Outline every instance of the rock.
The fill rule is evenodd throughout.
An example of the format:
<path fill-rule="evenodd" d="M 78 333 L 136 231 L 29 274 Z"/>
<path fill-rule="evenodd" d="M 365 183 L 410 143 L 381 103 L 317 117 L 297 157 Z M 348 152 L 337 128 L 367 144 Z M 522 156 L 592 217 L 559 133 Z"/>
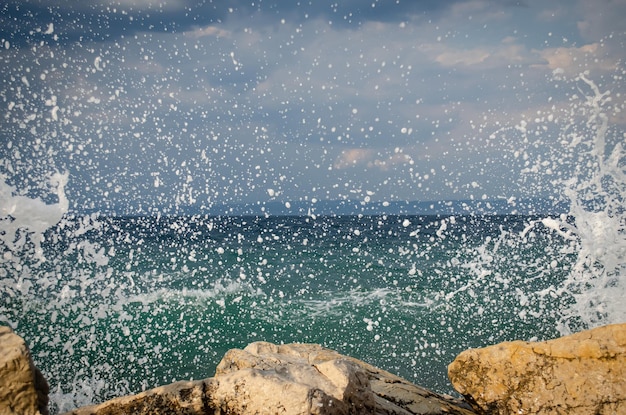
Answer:
<path fill-rule="evenodd" d="M 7 415 L 48 415 L 48 397 L 49 389 L 48 384 L 39 370 L 34 364 L 28 347 L 23 339 L 12 331 L 11 327 L 0 326 L 0 414 Z"/>
<path fill-rule="evenodd" d="M 65 415 L 180 414 L 242 414 L 280 414 L 284 415 L 333 414 L 374 414 L 378 415 L 449 414 L 469 415 L 474 413 L 470 409 L 462 407 L 459 401 L 441 396 L 414 385 L 403 379 L 358 360 L 314 344 L 299 344 L 279 345 L 263 342 L 251 343 L 244 350 L 234 349 L 227 352 L 217 368 L 215 377 L 193 382 L 181 382 L 147 391 L 134 396 L 114 399 L 105 403 L 75 410 Z"/>
<path fill-rule="evenodd" d="M 595 414 L 626 414 L 626 323 L 597 328 L 545 342 L 508 342 L 480 349 L 472 349 L 461 353 L 448 367 L 449 377 L 455 389 L 467 398 L 477 410 L 492 414 L 565 414 L 572 415 Z"/>
<path fill-rule="evenodd" d="M 449 397 L 443 397 L 357 359 L 343 355 L 315 344 L 298 344 L 278 345 L 256 341 L 242 350 L 234 349 L 227 352 L 217 368 L 215 378 L 219 385 L 215 395 L 217 407 L 241 413 L 276 413 L 266 408 L 285 408 L 285 414 L 470 414 L 470 409 L 462 407 L 462 403 Z M 242 400 L 241 395 L 251 398 Z"/>
<path fill-rule="evenodd" d="M 197 381 L 183 381 L 159 387 L 134 395 L 116 398 L 97 405 L 83 407 L 66 413 L 65 415 L 172 415 L 204 415 L 216 413 L 208 400 L 208 391 L 213 378 Z"/>

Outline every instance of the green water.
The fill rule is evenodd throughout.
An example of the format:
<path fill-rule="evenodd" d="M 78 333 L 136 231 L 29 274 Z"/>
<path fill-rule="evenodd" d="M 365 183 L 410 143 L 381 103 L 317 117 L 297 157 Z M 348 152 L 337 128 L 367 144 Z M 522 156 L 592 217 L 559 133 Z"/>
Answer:
<path fill-rule="evenodd" d="M 228 349 L 241 348 L 253 341 L 318 343 L 373 364 L 435 391 L 451 393 L 445 369 L 459 351 L 505 340 L 556 338 L 559 313 L 569 300 L 552 289 L 565 278 L 573 258 L 562 240 L 556 240 L 531 217 L 510 216 L 458 217 L 351 216 L 347 217 L 245 217 L 223 218 L 199 217 L 69 218 L 50 231 L 44 246 L 46 261 L 40 264 L 23 262 L 21 270 L 7 270 L 20 275 L 3 288 L 0 315 L 29 341 L 36 362 L 51 384 L 51 409 L 55 412 L 184 379 L 211 377 L 219 360 Z"/>

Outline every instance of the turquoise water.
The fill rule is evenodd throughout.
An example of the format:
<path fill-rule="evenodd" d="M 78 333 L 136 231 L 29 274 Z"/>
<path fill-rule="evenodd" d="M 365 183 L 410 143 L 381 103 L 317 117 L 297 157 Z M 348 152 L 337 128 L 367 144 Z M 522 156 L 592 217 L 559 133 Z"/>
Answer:
<path fill-rule="evenodd" d="M 4 271 L 21 275 L 3 286 L 0 315 L 29 341 L 36 362 L 51 384 L 51 409 L 57 412 L 179 380 L 211 377 L 225 351 L 256 341 L 317 343 L 369 362 L 438 392 L 451 392 L 445 368 L 461 350 L 513 339 L 544 339 L 556 337 L 571 296 L 556 289 L 567 277 L 575 260 L 575 248 L 554 235 L 537 216 L 422 216 L 136 217 L 116 218 L 95 216 L 67 216 L 47 233 L 43 247 L 44 262 L 30 262 L 26 258 L 4 262 Z M 569 320 L 572 329 L 581 325 L 574 319 Z"/>

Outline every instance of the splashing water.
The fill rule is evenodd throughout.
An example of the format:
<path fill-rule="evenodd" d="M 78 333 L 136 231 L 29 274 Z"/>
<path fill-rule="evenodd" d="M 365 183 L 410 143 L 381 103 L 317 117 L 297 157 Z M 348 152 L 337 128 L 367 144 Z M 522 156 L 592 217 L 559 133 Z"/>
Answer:
<path fill-rule="evenodd" d="M 534 131 L 529 122 L 523 121 L 513 128 L 500 129 L 499 134 L 512 129 L 522 134 L 521 139 L 513 139 L 513 143 L 527 143 L 524 149 L 514 148 L 516 156 L 532 154 L 532 148 L 540 148 L 543 152 L 535 153 L 536 158 L 525 163 L 523 174 L 542 175 L 563 193 L 554 196 L 554 205 L 566 202 L 569 212 L 529 221 L 525 228 L 517 232 L 503 231 L 495 240 L 489 239 L 481 246 L 468 254 L 470 258 L 466 266 L 472 278 L 458 290 L 448 293 L 449 298 L 486 283 L 486 276 L 493 276 L 494 264 L 499 261 L 511 261 L 503 253 L 502 246 L 509 245 L 521 250 L 533 243 L 537 231 L 542 229 L 552 233 L 559 246 L 546 253 L 545 260 L 533 269 L 524 268 L 521 275 L 492 278 L 489 284 L 497 283 L 499 278 L 501 287 L 516 283 L 516 292 L 522 315 L 542 316 L 554 321 L 559 333 L 563 335 L 600 325 L 626 322 L 626 308 L 622 305 L 626 294 L 625 272 L 626 268 L 626 155 L 623 145 L 625 134 L 615 127 L 611 129 L 609 111 L 619 114 L 624 107 L 624 101 L 614 102 L 610 91 L 603 91 L 584 73 L 572 79 L 565 78 L 557 68 L 553 75 L 555 80 L 574 86 L 570 99 L 570 106 L 535 119 Z M 558 123 L 557 141 L 547 146 L 543 137 Z M 567 269 L 565 273 L 558 277 L 558 269 Z M 574 258 L 570 264 L 565 258 Z M 535 304 L 535 311 L 529 306 Z"/>
<path fill-rule="evenodd" d="M 565 131 L 564 143 L 578 158 L 572 177 L 564 182 L 564 193 L 570 203 L 570 216 L 576 219 L 573 225 L 563 220 L 542 222 L 567 240 L 573 240 L 577 247 L 577 259 L 567 279 L 558 293 L 571 295 L 574 301 L 563 313 L 559 331 L 566 333 L 585 327 L 592 327 L 602 324 L 622 322 L 626 321 L 626 309 L 622 303 L 626 295 L 626 155 L 623 146 L 623 137 L 610 137 L 609 118 L 604 109 L 613 100 L 609 91 L 601 92 L 598 86 L 582 73 L 576 80 L 583 85 L 579 89 L 583 95 L 576 109 L 587 118 L 583 131 L 579 131 L 571 124 Z"/>
<path fill-rule="evenodd" d="M 67 183 L 69 174 L 67 172 L 63 174 L 55 173 L 50 176 L 49 183 L 54 190 L 54 194 L 58 199 L 58 203 L 47 204 L 40 199 L 17 195 L 14 187 L 6 184 L 4 177 L 0 176 L 0 221 L 2 221 L 2 231 L 0 235 L 3 245 L 8 249 L 5 253 L 5 259 L 11 258 L 14 253 L 18 253 L 29 242 L 34 245 L 34 257 L 38 260 L 43 260 L 41 244 L 44 239 L 44 231 L 60 222 L 64 214 L 68 211 L 69 203 L 65 195 L 65 187 Z"/>
<path fill-rule="evenodd" d="M 0 183 L 2 261 L 0 265 L 0 320 L 13 326 L 30 341 L 36 359 L 51 383 L 52 411 L 62 411 L 180 379 L 211 375 L 211 370 L 227 348 L 240 347 L 253 340 L 318 342 L 368 360 L 432 388 L 446 391 L 440 371 L 461 349 L 513 338 L 544 338 L 602 324 L 625 321 L 626 213 L 625 204 L 626 187 L 624 142 L 611 127 L 607 107 L 618 108 L 612 97 L 583 74 L 572 80 L 559 79 L 577 86 L 568 107 L 562 110 L 557 141 L 551 148 L 552 160 L 529 158 L 523 174 L 546 174 L 564 193 L 554 200 L 567 200 L 570 211 L 559 216 L 486 218 L 473 214 L 443 217 L 263 218 L 161 217 L 113 218 L 96 215 L 75 216 L 69 212 L 65 188 L 71 176 L 55 172 L 42 181 L 47 197 L 29 197 L 3 179 Z M 530 155 L 533 143 L 528 123 L 513 129 L 523 135 Z"/>

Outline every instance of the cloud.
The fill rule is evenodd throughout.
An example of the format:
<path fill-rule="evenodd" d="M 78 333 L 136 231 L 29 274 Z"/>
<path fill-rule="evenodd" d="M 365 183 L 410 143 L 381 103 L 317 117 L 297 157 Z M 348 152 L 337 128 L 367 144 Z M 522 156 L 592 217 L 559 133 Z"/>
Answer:
<path fill-rule="evenodd" d="M 603 43 L 591 43 L 577 47 L 567 47 L 547 48 L 536 52 L 546 61 L 544 65 L 539 64 L 538 67 L 545 66 L 558 73 L 574 76 L 586 71 L 599 72 L 604 73 L 615 70 L 619 60 L 619 56 L 611 57 L 606 47 Z M 597 59 L 602 55 L 606 55 L 605 59 Z"/>
<path fill-rule="evenodd" d="M 48 1 L 28 0 L 9 0 L 0 7 L 0 38 L 9 39 L 15 44 L 36 44 L 42 41 L 48 42 L 53 36 L 56 42 L 70 44 L 77 41 L 84 42 L 89 41 L 104 42 L 115 40 L 141 32 L 153 32 L 176 33 L 222 21 L 230 14 L 229 8 L 224 5 L 218 6 L 210 2 L 201 3 L 190 0 L 153 1 L 125 0 L 113 2 L 102 2 L 95 0 L 74 1 L 52 0 Z M 44 33 L 51 22 L 54 26 L 54 34 Z"/>
<path fill-rule="evenodd" d="M 211 25 L 199 28 L 195 28 L 191 30 L 184 32 L 184 35 L 192 38 L 197 39 L 204 37 L 230 37 L 231 33 L 230 31 L 222 29 L 214 25 Z"/>
<path fill-rule="evenodd" d="M 473 20 L 484 24 L 488 22 L 500 21 L 510 16 L 511 11 L 522 5 L 512 2 L 500 1 L 496 2 L 488 0 L 468 0 L 453 4 L 450 8 L 450 14 L 446 17 L 459 21 Z"/>
<path fill-rule="evenodd" d="M 472 50 L 457 50 L 444 52 L 436 56 L 435 61 L 444 66 L 461 66 L 459 65 L 468 66 L 485 62 L 491 55 L 486 50 L 480 49 L 476 49 Z"/>
<path fill-rule="evenodd" d="M 529 49 L 522 39 L 515 36 L 507 35 L 501 38 L 495 37 L 483 42 L 451 41 L 424 42 L 419 45 L 419 50 L 432 62 L 447 68 L 456 68 L 460 70 L 501 70 L 512 65 L 525 65 L 539 63 L 540 59 L 536 50 Z"/>
<path fill-rule="evenodd" d="M 269 3 L 244 0 L 198 2 L 194 0 L 120 0 L 109 2 L 102 2 L 98 0 L 67 1 L 61 0 L 9 0 L 0 5 L 0 39 L 9 39 L 15 44 L 24 42 L 35 43 L 46 39 L 45 32 L 50 23 L 54 24 L 58 42 L 93 41 L 108 41 L 142 32 L 158 32 L 171 33 L 192 32 L 199 28 L 226 22 L 234 26 L 241 25 L 276 24 L 286 20 L 301 23 L 310 19 L 317 19 L 342 27 L 357 27 L 369 21 L 382 22 L 400 22 L 415 14 L 444 12 L 449 6 L 467 0 L 432 0 L 409 2 L 399 2 L 387 0 L 374 0 L 370 2 L 355 0 L 338 2 L 334 0 L 304 3 L 285 0 Z"/>
<path fill-rule="evenodd" d="M 367 163 L 372 161 L 375 155 L 375 151 L 368 149 L 349 149 L 342 151 L 333 164 L 333 168 L 340 170 L 349 168 L 361 164 Z"/>
<path fill-rule="evenodd" d="M 405 154 L 402 149 L 397 147 L 392 151 L 385 150 L 384 154 L 379 151 L 371 149 L 354 148 L 343 150 L 333 163 L 333 168 L 339 170 L 348 169 L 358 167 L 362 169 L 375 169 L 382 172 L 390 171 L 400 166 L 411 166 L 415 163 L 413 159 L 409 154 Z"/>
<path fill-rule="evenodd" d="M 371 167 L 375 167 L 382 171 L 388 171 L 393 169 L 398 166 L 413 165 L 414 161 L 410 155 L 406 154 L 402 154 L 399 150 L 395 154 L 391 155 L 387 158 L 377 159 L 367 165 Z"/>

